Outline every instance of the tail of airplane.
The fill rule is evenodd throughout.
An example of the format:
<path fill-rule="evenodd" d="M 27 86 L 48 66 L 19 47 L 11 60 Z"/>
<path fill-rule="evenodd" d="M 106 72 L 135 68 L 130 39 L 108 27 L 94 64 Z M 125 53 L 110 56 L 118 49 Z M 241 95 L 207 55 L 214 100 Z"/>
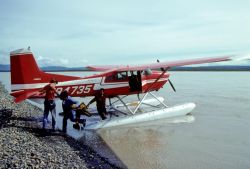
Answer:
<path fill-rule="evenodd" d="M 10 56 L 11 78 L 11 85 L 12 95 L 18 98 L 17 93 L 23 94 L 25 90 L 26 93 L 32 89 L 33 90 L 41 88 L 46 84 L 50 82 L 51 79 L 55 79 L 59 82 L 73 80 L 79 79 L 80 77 L 69 76 L 63 75 L 46 73 L 41 70 L 38 66 L 35 60 L 32 52 L 28 49 L 21 49 L 10 52 Z"/>
<path fill-rule="evenodd" d="M 20 49 L 18 50 L 13 51 L 10 53 L 10 57 L 11 75 L 11 83 L 12 85 L 23 84 L 30 84 L 37 83 L 42 81 L 41 76 L 45 76 L 42 74 L 44 74 L 39 68 L 35 60 L 31 51 L 24 49 Z"/>

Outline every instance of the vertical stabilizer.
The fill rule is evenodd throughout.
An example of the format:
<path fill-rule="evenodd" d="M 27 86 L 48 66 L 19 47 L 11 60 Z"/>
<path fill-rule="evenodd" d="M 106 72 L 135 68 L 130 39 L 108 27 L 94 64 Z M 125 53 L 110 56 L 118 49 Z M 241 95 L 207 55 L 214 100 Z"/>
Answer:
<path fill-rule="evenodd" d="M 52 79 L 56 79 L 59 82 L 73 80 L 79 79 L 79 77 L 70 76 L 54 74 L 46 73 L 41 70 L 40 69 L 37 64 L 35 60 L 32 52 L 28 49 L 19 49 L 14 51 L 13 50 L 10 54 L 11 70 L 11 79 L 12 91 L 15 90 L 19 90 L 28 89 L 40 84 L 41 85 L 47 83 Z"/>
<path fill-rule="evenodd" d="M 31 51 L 27 49 L 18 49 L 20 50 L 16 50 L 10 53 L 11 69 L 11 84 L 28 84 L 37 83 L 41 77 L 42 73 L 43 73 L 39 68 L 35 60 Z"/>

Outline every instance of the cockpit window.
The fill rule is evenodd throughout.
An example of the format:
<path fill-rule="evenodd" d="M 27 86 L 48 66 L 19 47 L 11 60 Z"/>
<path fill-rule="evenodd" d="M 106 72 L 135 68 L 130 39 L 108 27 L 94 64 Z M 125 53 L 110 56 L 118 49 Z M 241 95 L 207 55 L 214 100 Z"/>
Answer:
<path fill-rule="evenodd" d="M 106 77 L 105 82 L 109 82 L 122 81 L 128 80 L 127 72 L 125 71 L 123 72 L 118 72 L 110 76 Z"/>
<path fill-rule="evenodd" d="M 118 72 L 117 75 L 117 79 L 120 80 L 126 80 L 127 78 L 127 72 Z"/>

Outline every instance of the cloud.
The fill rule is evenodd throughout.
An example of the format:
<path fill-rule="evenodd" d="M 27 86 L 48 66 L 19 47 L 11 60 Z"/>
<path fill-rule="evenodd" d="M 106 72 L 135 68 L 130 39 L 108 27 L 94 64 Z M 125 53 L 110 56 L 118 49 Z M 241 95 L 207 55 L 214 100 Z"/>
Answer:
<path fill-rule="evenodd" d="M 1 60 L 0 64 L 10 64 L 10 51 L 4 50 L 0 50 L 0 62 Z"/>
<path fill-rule="evenodd" d="M 64 58 L 57 59 L 48 57 L 38 56 L 36 60 L 37 60 L 37 62 L 40 67 L 47 66 L 67 66 L 65 67 L 69 66 L 69 60 Z"/>
<path fill-rule="evenodd" d="M 136 62 L 140 63 L 157 60 L 154 57 L 161 60 L 179 59 L 199 56 L 210 53 L 214 55 L 221 54 L 222 49 L 225 53 L 236 52 L 249 51 L 250 41 L 250 12 L 248 8 L 250 4 L 249 0 L 234 1 L 218 0 L 203 1 L 193 0 L 184 2 L 180 0 L 172 1 L 161 0 L 157 1 L 150 0 L 144 1 L 119 1 L 111 0 L 100 2 L 77 1 L 73 3 L 65 1 L 34 1 L 28 0 L 24 2 L 14 1 L 3 1 L 0 7 L 0 44 L 1 48 L 8 52 L 20 48 L 27 46 L 31 46 L 40 57 L 39 64 L 46 65 L 53 65 L 82 66 L 88 64 L 109 64 L 124 63 L 128 64 Z M 7 63 L 9 54 L 4 54 L 0 59 Z"/>
<path fill-rule="evenodd" d="M 88 65 L 88 61 L 84 59 L 83 60 L 79 60 L 79 59 L 75 61 L 73 61 L 73 62 L 67 59 L 63 58 L 59 58 L 59 59 L 48 57 L 38 56 L 36 59 L 38 64 L 40 67 L 49 66 L 56 66 L 73 67 L 82 67 Z M 72 64 L 73 63 L 75 64 Z"/>
<path fill-rule="evenodd" d="M 60 65 L 66 65 L 64 66 L 69 65 L 69 60 L 67 59 L 60 58 L 59 61 Z"/>
<path fill-rule="evenodd" d="M 48 57 L 38 56 L 38 58 L 36 59 L 39 66 L 43 67 L 44 66 L 50 66 L 55 65 L 56 62 L 54 61 L 55 60 Z"/>

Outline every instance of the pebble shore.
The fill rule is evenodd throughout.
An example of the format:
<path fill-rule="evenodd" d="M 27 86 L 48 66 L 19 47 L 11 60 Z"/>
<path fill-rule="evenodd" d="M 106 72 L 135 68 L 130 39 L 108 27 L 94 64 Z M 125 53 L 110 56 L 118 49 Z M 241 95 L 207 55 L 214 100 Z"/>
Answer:
<path fill-rule="evenodd" d="M 43 131 L 41 127 L 43 112 L 44 111 L 26 101 L 18 104 L 14 103 L 12 98 L 2 84 L 0 82 L 0 168 L 73 168 L 103 168 L 107 169 L 114 168 L 120 168 L 108 162 L 108 159 L 102 157 L 91 148 L 64 134 L 59 131 Z"/>

